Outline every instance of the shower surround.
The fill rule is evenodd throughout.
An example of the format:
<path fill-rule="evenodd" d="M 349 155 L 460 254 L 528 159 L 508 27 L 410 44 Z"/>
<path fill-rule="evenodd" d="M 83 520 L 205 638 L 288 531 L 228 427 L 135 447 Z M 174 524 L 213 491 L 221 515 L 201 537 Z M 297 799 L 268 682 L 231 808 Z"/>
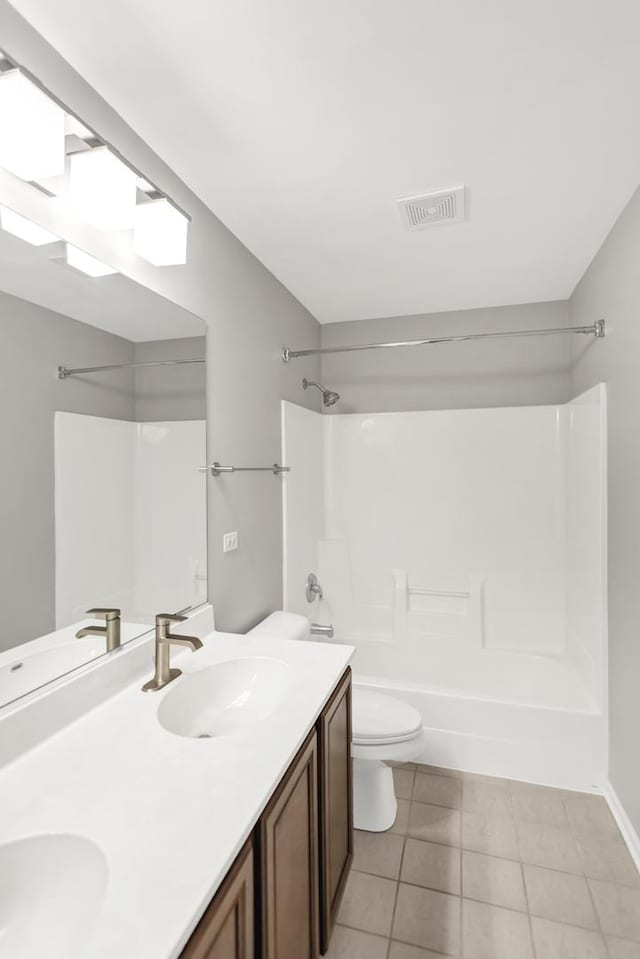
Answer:
<path fill-rule="evenodd" d="M 355 670 L 359 684 L 389 691 L 420 709 L 426 727 L 424 762 L 570 787 L 590 788 L 604 783 L 606 771 L 606 390 L 601 384 L 565 405 L 323 416 L 286 402 L 282 406 L 283 461 L 294 469 L 283 480 L 285 608 L 334 625 L 337 640 L 356 645 Z M 308 605 L 303 586 L 310 571 L 317 572 L 324 591 L 323 604 Z"/>

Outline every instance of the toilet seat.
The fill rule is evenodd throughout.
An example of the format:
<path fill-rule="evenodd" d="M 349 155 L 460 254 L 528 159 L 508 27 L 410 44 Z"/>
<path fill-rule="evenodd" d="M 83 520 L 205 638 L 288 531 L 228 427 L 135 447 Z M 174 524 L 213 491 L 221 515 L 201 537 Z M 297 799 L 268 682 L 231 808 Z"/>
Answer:
<path fill-rule="evenodd" d="M 357 746 L 381 746 L 404 743 L 413 739 L 422 732 L 422 717 L 415 708 L 393 697 L 368 689 L 355 686 L 353 690 L 353 744 Z"/>

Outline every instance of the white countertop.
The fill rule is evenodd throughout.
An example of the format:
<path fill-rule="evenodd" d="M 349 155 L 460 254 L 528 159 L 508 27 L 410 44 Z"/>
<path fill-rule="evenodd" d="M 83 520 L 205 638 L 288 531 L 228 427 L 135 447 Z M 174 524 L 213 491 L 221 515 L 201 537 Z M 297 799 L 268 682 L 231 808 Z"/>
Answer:
<path fill-rule="evenodd" d="M 217 662 L 250 656 L 274 657 L 290 664 L 294 681 L 284 703 L 248 733 L 204 740 L 179 737 L 163 729 L 156 716 L 161 699 L 181 682 L 181 677 L 160 692 L 143 694 L 138 681 L 0 770 L 0 843 L 36 834 L 69 833 L 89 838 L 100 847 L 108 863 L 109 877 L 106 895 L 91 936 L 75 959 L 174 959 L 179 956 L 190 935 L 349 662 L 354 649 L 346 645 L 283 641 L 213 632 L 200 652 L 173 655 L 185 675 Z"/>

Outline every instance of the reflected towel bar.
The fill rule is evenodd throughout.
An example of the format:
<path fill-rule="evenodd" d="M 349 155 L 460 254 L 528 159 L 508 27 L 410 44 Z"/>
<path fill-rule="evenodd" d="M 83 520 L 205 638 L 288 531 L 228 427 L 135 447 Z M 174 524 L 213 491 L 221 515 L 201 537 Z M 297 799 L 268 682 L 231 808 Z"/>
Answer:
<path fill-rule="evenodd" d="M 476 333 L 436 337 L 408 341 L 382 342 L 350 346 L 320 348 L 295 351 L 283 346 L 281 356 L 283 361 L 287 362 L 292 359 L 314 355 L 324 355 L 376 349 L 381 349 L 419 346 L 493 338 L 512 338 L 524 336 L 541 336 L 567 334 L 589 334 L 602 339 L 606 334 L 605 320 L 601 319 L 587 326 L 496 332 Z"/>
<path fill-rule="evenodd" d="M 57 377 L 60 379 L 65 379 L 71 376 L 121 369 L 125 369 L 195 364 L 201 364 L 206 362 L 206 358 L 189 358 L 187 359 L 177 359 L 127 363 L 106 365 L 82 368 L 67 368 L 63 366 L 58 366 L 57 371 Z"/>
<path fill-rule="evenodd" d="M 265 471 L 273 473 L 275 475 L 291 471 L 291 467 L 281 466 L 276 463 L 266 467 L 232 466 L 222 466 L 219 462 L 215 462 L 209 466 L 198 468 L 198 472 L 211 472 L 211 475 L 216 477 L 222 474 L 232 473 L 242 471 Z"/>

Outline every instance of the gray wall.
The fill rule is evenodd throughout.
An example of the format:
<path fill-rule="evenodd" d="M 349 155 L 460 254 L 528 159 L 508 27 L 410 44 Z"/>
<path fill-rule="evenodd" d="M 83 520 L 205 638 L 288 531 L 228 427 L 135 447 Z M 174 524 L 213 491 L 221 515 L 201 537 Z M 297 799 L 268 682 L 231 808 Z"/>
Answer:
<path fill-rule="evenodd" d="M 129 275 L 207 321 L 207 353 L 208 443 L 211 458 L 259 465 L 271 463 L 280 455 L 280 398 L 284 398 L 318 408 L 316 396 L 300 391 L 300 378 L 305 374 L 317 379 L 320 370 L 318 361 L 284 365 L 279 354 L 283 344 L 319 345 L 319 326 L 313 317 L 206 207 L 73 69 L 29 26 L 5 0 L 0 0 L 0 33 L 5 51 L 31 69 L 55 94 L 161 188 L 167 192 L 192 216 L 187 266 L 161 269 L 143 268 Z M 217 624 L 220 629 L 243 630 L 263 615 L 281 604 L 282 554 L 280 482 L 270 474 L 246 474 L 210 480 L 209 521 L 210 598 L 215 602 Z M 235 553 L 222 554 L 222 533 L 238 529 L 241 548 Z"/>
<path fill-rule="evenodd" d="M 571 376 L 572 394 L 576 394 L 601 381 L 607 382 L 608 410 L 608 515 L 610 780 L 636 830 L 640 833 L 640 765 L 638 758 L 640 723 L 640 509 L 640 189 L 624 211 L 576 289 L 570 301 L 572 324 L 578 325 L 590 324 L 603 317 L 607 320 L 607 336 L 604 340 L 584 342 L 574 337 Z"/>
<path fill-rule="evenodd" d="M 141 422 L 202 419 L 206 419 L 206 364 L 180 366 L 140 368 L 135 370 L 134 377 L 135 401 L 135 419 Z M 206 357 L 206 340 L 205 336 L 137 343 L 133 346 L 135 362 L 150 362 L 159 360 Z"/>
<path fill-rule="evenodd" d="M 569 398 L 569 337 L 534 337 L 461 342 L 403 349 L 372 351 L 322 356 L 322 384 L 341 393 L 341 402 L 325 411 L 338 413 L 486 407 L 564 402 Z M 330 324 L 322 327 L 322 347 L 381 341 L 390 341 L 473 332 L 569 326 L 568 302 L 555 302 Z"/>
<path fill-rule="evenodd" d="M 134 419 L 133 375 L 131 371 L 113 371 L 96 377 L 56 379 L 57 365 L 83 366 L 89 357 L 102 364 L 132 362 L 134 349 L 131 342 L 0 292 L 0 315 L 2 406 L 0 414 L 0 447 L 3 461 L 0 473 L 0 529 L 3 537 L 0 552 L 0 651 L 55 629 L 54 432 L 54 412 L 60 410 L 124 419 Z"/>

